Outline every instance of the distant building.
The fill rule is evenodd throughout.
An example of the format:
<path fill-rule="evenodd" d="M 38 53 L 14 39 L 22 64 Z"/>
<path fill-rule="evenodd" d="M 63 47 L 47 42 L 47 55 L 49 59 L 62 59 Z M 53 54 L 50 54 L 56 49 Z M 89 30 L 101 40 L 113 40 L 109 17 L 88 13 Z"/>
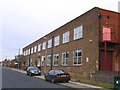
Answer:
<path fill-rule="evenodd" d="M 42 72 L 45 72 L 45 68 L 48 72 L 48 70 L 53 69 L 62 69 L 67 71 L 71 73 L 72 77 L 91 79 L 96 72 L 99 71 L 105 71 L 120 72 L 120 21 L 119 23 L 120 17 L 120 13 L 102 9 L 96 7 L 78 17 L 74 19 L 50 33 L 23 48 L 24 58 L 25 61 L 27 66 L 37 66 L 41 68 Z"/>

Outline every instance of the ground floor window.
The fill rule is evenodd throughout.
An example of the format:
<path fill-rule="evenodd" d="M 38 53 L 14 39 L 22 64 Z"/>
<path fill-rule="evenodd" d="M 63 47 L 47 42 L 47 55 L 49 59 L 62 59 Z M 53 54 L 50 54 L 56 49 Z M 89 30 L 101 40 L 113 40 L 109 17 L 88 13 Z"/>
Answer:
<path fill-rule="evenodd" d="M 64 65 L 68 65 L 68 56 L 69 52 L 63 52 L 62 55 L 62 63 L 63 67 Z"/>
<path fill-rule="evenodd" d="M 58 66 L 59 54 L 54 54 L 54 58 L 53 63 L 54 66 Z"/>
<path fill-rule="evenodd" d="M 45 56 L 42 56 L 41 65 L 44 66 Z"/>
<path fill-rule="evenodd" d="M 47 66 L 50 66 L 51 62 L 51 55 L 47 55 Z"/>
<path fill-rule="evenodd" d="M 77 49 L 73 51 L 73 65 L 81 65 L 82 63 L 82 50 L 81 49 Z"/>

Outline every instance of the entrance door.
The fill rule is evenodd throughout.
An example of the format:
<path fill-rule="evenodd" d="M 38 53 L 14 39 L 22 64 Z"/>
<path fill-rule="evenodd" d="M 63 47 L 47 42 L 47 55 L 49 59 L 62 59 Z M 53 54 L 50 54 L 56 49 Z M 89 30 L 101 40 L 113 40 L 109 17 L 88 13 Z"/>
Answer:
<path fill-rule="evenodd" d="M 107 50 L 106 61 L 105 63 L 104 56 L 104 51 L 100 51 L 100 70 L 107 71 L 112 71 L 112 53 L 114 52 L 108 51 Z"/>

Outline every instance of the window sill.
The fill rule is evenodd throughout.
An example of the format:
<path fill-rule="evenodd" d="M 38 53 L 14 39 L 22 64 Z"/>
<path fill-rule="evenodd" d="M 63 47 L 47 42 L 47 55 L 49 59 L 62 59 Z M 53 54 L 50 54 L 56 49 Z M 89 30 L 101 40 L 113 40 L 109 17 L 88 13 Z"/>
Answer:
<path fill-rule="evenodd" d="M 73 66 L 82 66 L 82 64 L 73 64 Z"/>

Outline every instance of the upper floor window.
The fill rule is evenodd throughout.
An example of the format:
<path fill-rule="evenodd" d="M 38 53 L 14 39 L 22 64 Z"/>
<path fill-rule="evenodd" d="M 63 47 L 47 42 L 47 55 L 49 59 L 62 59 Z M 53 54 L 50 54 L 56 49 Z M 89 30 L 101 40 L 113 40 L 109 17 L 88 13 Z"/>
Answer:
<path fill-rule="evenodd" d="M 31 49 L 31 55 L 33 52 L 33 46 Z"/>
<path fill-rule="evenodd" d="M 38 51 L 41 51 L 41 44 L 39 44 L 38 47 Z"/>
<path fill-rule="evenodd" d="M 37 50 L 37 46 L 34 46 L 34 52 L 38 51 Z"/>
<path fill-rule="evenodd" d="M 77 49 L 73 51 L 73 65 L 78 65 L 82 64 L 82 50 L 81 49 Z"/>
<path fill-rule="evenodd" d="M 55 46 L 59 45 L 60 37 L 61 36 L 56 36 L 54 40 L 54 46 Z"/>
<path fill-rule="evenodd" d="M 28 54 L 30 54 L 30 49 L 28 49 Z"/>
<path fill-rule="evenodd" d="M 52 46 L 52 39 L 48 40 L 48 48 L 51 48 Z"/>
<path fill-rule="evenodd" d="M 45 50 L 46 48 L 46 42 L 43 42 L 42 46 L 42 50 Z"/>
<path fill-rule="evenodd" d="M 78 39 L 83 37 L 83 25 L 80 26 L 75 28 L 74 31 L 74 40 Z"/>
<path fill-rule="evenodd" d="M 63 52 L 62 55 L 62 65 L 68 65 L 68 56 L 69 52 Z"/>
<path fill-rule="evenodd" d="M 50 66 L 51 62 L 51 55 L 47 55 L 47 65 Z"/>
<path fill-rule="evenodd" d="M 28 50 L 26 50 L 26 55 L 28 55 Z"/>
<path fill-rule="evenodd" d="M 26 54 L 24 50 L 23 53 L 24 57 Z"/>
<path fill-rule="evenodd" d="M 53 64 L 54 66 L 58 66 L 59 54 L 54 54 L 54 58 L 53 61 L 54 59 Z"/>
<path fill-rule="evenodd" d="M 64 33 L 63 34 L 63 43 L 65 43 L 69 42 L 69 31 Z"/>

